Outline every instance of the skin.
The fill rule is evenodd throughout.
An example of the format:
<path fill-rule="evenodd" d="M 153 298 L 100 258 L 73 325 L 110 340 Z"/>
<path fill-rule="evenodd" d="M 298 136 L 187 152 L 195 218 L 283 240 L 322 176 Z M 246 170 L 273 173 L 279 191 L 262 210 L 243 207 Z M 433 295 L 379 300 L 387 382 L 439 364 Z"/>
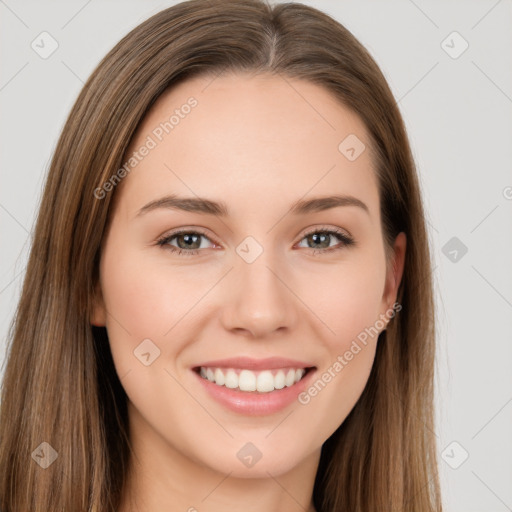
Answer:
<path fill-rule="evenodd" d="M 279 356 L 311 361 L 319 377 L 348 349 L 355 338 L 393 308 L 402 275 L 406 243 L 403 232 L 396 237 L 390 264 L 386 265 L 377 183 L 369 149 L 370 140 L 363 122 L 319 85 L 270 75 L 225 74 L 214 79 L 203 77 L 187 80 L 163 94 L 144 119 L 133 140 L 130 152 L 140 147 L 155 128 L 193 95 L 199 104 L 129 173 L 115 191 L 116 203 L 102 249 L 100 279 L 91 324 L 107 326 L 115 367 L 129 399 L 129 417 L 134 456 L 120 511 L 297 511 L 312 510 L 313 485 L 322 445 L 352 410 L 366 385 L 374 359 L 377 337 L 369 338 L 367 345 L 306 405 L 296 402 L 275 414 L 249 417 L 226 409 L 207 395 L 191 368 L 201 362 L 240 355 L 261 358 Z M 145 204 L 169 194 L 204 197 L 227 203 L 231 214 L 228 218 L 163 208 L 136 215 Z M 352 205 L 297 216 L 287 213 L 295 200 L 335 194 L 349 194 L 366 203 L 369 213 Z M 159 237 L 180 227 L 205 229 L 197 256 L 179 255 L 156 243 Z M 333 235 L 323 244 L 307 239 L 307 229 L 339 229 L 355 238 L 356 245 L 346 246 Z M 337 148 L 348 134 L 356 134 L 368 147 L 355 161 L 349 161 Z M 147 337 L 160 349 L 160 356 L 146 367 L 134 355 L 135 348 Z M 235 250 L 250 235 L 264 248 L 262 254 L 250 265 Z M 249 441 L 261 451 L 263 457 L 249 469 L 235 455 Z M 183 238 L 177 237 L 169 244 L 184 247 Z M 325 251 L 327 247 L 342 247 L 336 251 Z"/>

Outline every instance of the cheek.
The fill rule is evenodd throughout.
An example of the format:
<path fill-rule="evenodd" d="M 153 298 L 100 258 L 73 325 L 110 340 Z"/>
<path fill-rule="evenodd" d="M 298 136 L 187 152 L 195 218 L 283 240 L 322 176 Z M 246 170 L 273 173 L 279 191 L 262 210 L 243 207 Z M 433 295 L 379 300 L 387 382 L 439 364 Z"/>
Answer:
<path fill-rule="evenodd" d="M 124 251 L 119 248 L 114 248 L 105 252 L 102 264 L 102 286 L 104 299 L 107 309 L 111 316 L 110 324 L 118 323 L 135 337 L 152 337 L 161 338 L 178 320 L 198 299 L 201 289 L 194 293 L 194 281 L 190 279 L 190 270 L 188 276 L 182 276 L 179 270 L 173 269 L 172 271 L 164 266 L 155 264 L 142 252 L 136 252 Z"/>
<path fill-rule="evenodd" d="M 167 262 L 154 248 L 139 250 L 130 249 L 127 243 L 123 248 L 123 241 L 112 239 L 105 249 L 102 257 L 101 268 L 102 291 L 107 312 L 107 328 L 112 355 L 117 371 L 120 376 L 135 368 L 140 369 L 140 360 L 136 359 L 137 354 L 145 354 L 148 350 L 157 356 L 148 368 L 160 370 L 175 367 L 180 355 L 195 332 L 195 316 L 205 314 L 202 300 L 207 292 L 215 285 L 222 273 L 218 275 L 207 265 L 202 273 L 188 265 L 181 266 Z"/>
<path fill-rule="evenodd" d="M 367 329 L 373 326 L 379 317 L 385 280 L 385 266 L 375 259 L 368 261 L 362 259 L 357 262 L 344 262 L 325 272 L 316 279 L 309 277 L 307 283 L 303 288 L 305 297 L 304 302 L 312 305 L 311 309 L 315 314 L 325 325 L 323 338 L 332 351 L 346 350 L 352 340 Z M 315 286 L 311 286 L 311 282 L 315 282 Z M 322 287 L 318 285 L 324 283 Z"/>
<path fill-rule="evenodd" d="M 358 401 L 367 383 L 374 361 L 379 331 L 375 325 L 379 317 L 379 308 L 381 296 L 380 276 L 367 271 L 366 275 L 354 273 L 332 282 L 328 292 L 317 302 L 319 310 L 324 309 L 319 315 L 331 330 L 324 329 L 325 335 L 321 337 L 326 352 L 311 384 L 299 397 L 299 402 L 307 413 L 310 432 L 319 432 L 325 439 L 335 431 L 346 418 Z"/>
<path fill-rule="evenodd" d="M 157 356 L 150 368 L 160 367 L 166 358 L 169 348 L 176 349 L 174 344 L 164 343 L 165 335 L 184 313 L 178 298 L 184 294 L 183 285 L 179 279 L 171 281 L 154 265 L 150 265 L 143 259 L 143 253 L 123 248 L 122 242 L 112 239 L 105 248 L 101 262 L 101 277 L 103 297 L 107 313 L 107 328 L 112 355 L 119 375 L 123 375 L 132 369 L 141 366 L 135 358 L 140 347 L 145 347 L 141 354 L 150 350 L 152 358 Z"/>
<path fill-rule="evenodd" d="M 327 419 L 327 430 L 334 430 L 348 414 L 359 398 L 366 384 L 373 365 L 378 335 L 382 324 L 378 320 L 385 280 L 385 268 L 384 257 L 379 259 L 362 256 L 356 262 L 342 263 L 323 275 L 321 281 L 327 283 L 322 287 L 309 287 L 308 303 L 314 304 L 314 311 L 326 327 L 321 327 L 323 334 L 320 338 L 326 351 L 315 380 L 305 392 L 301 403 L 319 418 Z"/>

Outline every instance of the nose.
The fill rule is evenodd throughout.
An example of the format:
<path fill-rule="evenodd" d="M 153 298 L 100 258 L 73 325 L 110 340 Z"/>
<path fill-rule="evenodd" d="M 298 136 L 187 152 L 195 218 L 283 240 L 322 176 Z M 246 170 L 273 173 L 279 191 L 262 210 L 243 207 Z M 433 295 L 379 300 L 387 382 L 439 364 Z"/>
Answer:
<path fill-rule="evenodd" d="M 290 274 L 284 270 L 282 266 L 276 265 L 276 260 L 264 251 L 255 262 L 247 263 L 241 259 L 237 261 L 233 270 L 230 274 L 229 283 L 225 290 L 226 294 L 223 305 L 222 321 L 226 329 L 238 333 L 244 333 L 248 336 L 258 339 L 267 338 L 275 331 L 288 331 L 293 330 L 299 317 L 298 309 L 301 303 L 297 298 L 290 283 Z"/>

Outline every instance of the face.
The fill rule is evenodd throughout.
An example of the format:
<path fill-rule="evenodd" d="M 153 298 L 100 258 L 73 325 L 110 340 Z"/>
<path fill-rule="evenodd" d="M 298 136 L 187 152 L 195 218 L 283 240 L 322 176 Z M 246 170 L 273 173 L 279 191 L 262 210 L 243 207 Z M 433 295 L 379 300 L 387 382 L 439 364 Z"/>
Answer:
<path fill-rule="evenodd" d="M 183 82 L 159 97 L 134 136 L 128 156 L 137 151 L 139 156 L 115 191 L 116 203 L 102 249 L 98 294 L 91 323 L 107 327 L 115 367 L 128 396 L 132 434 L 157 449 L 156 457 L 168 456 L 242 478 L 278 475 L 319 454 L 322 443 L 339 427 L 356 403 L 367 382 L 374 359 L 378 334 L 391 316 L 402 272 L 405 244 L 403 232 L 396 239 L 391 265 L 386 260 L 381 224 L 378 186 L 370 153 L 368 132 L 360 119 L 320 87 L 304 81 L 261 75 L 229 74 L 214 79 L 202 77 Z M 333 196 L 344 196 L 331 201 L 310 201 Z"/>

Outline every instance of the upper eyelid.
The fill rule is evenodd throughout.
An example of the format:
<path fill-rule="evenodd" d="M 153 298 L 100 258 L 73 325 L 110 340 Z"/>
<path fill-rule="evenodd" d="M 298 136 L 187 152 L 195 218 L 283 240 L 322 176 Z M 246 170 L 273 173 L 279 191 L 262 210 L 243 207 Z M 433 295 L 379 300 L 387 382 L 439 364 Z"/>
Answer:
<path fill-rule="evenodd" d="M 317 232 L 332 232 L 339 235 L 344 235 L 350 238 L 352 238 L 352 234 L 347 230 L 344 228 L 336 227 L 332 227 L 324 226 L 326 227 L 319 226 L 321 227 L 316 227 L 306 228 L 304 232 L 303 233 L 302 237 L 308 236 L 309 234 Z"/>

